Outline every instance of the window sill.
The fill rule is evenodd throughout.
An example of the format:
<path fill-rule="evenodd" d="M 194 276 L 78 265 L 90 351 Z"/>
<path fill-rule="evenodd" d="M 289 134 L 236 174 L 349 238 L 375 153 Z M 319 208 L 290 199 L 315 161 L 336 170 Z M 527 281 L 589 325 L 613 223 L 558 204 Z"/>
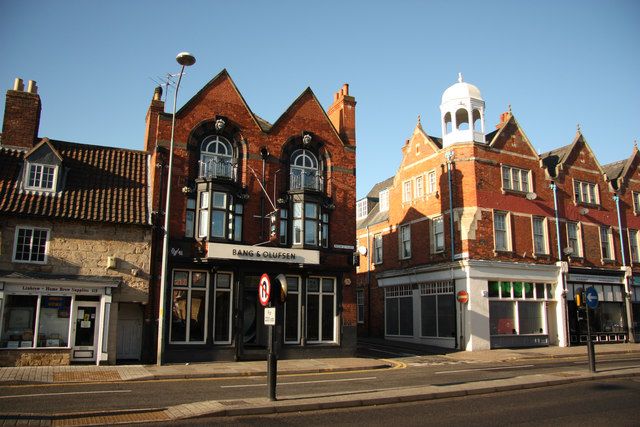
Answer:
<path fill-rule="evenodd" d="M 512 256 L 514 255 L 514 251 L 510 250 L 502 250 L 494 249 L 494 255 L 503 255 Z"/>
<path fill-rule="evenodd" d="M 526 195 L 531 191 L 521 191 L 517 190 L 507 189 L 502 188 L 501 191 L 502 195 L 509 194 L 517 196 L 526 197 Z"/>
<path fill-rule="evenodd" d="M 533 256 L 536 259 L 547 259 L 547 260 L 552 258 L 551 254 L 547 253 L 534 253 Z"/>

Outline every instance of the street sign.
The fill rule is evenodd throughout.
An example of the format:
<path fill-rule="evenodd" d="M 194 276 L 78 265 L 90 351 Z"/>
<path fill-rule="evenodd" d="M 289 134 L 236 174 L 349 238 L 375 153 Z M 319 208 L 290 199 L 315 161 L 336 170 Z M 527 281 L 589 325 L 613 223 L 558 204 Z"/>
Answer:
<path fill-rule="evenodd" d="M 273 326 L 276 324 L 276 308 L 274 307 L 265 307 L 264 312 L 264 325 Z"/>
<path fill-rule="evenodd" d="M 258 294 L 261 305 L 266 307 L 269 303 L 271 298 L 271 285 L 270 280 L 268 274 L 265 273 L 261 276 L 258 288 Z"/>
<path fill-rule="evenodd" d="M 597 291 L 592 287 L 590 287 L 586 289 L 585 296 L 587 306 L 592 309 L 596 309 L 598 305 L 598 296 Z"/>
<path fill-rule="evenodd" d="M 466 290 L 462 290 L 458 292 L 457 293 L 457 301 L 462 304 L 467 303 L 469 299 L 469 296 L 467 291 Z"/>

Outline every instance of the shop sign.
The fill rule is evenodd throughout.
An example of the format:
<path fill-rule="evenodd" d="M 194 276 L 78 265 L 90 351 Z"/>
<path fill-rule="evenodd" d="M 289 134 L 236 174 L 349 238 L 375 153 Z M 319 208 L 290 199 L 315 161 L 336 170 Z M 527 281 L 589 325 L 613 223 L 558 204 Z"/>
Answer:
<path fill-rule="evenodd" d="M 335 244 L 334 243 L 334 248 L 337 249 L 351 250 L 355 250 L 355 246 L 351 245 Z"/>
<path fill-rule="evenodd" d="M 312 250 L 254 246 L 213 243 L 208 244 L 208 252 L 207 257 L 214 259 L 231 259 L 268 262 L 275 262 L 297 264 L 319 264 L 319 251 Z"/>
<path fill-rule="evenodd" d="M 39 294 L 54 295 L 58 294 L 62 295 L 77 294 L 102 294 L 102 288 L 92 288 L 53 286 L 23 285 L 9 285 L 5 287 L 5 291 Z"/>
<path fill-rule="evenodd" d="M 568 274 L 568 282 L 596 283 L 603 283 L 622 284 L 623 282 L 622 277 L 610 276 L 599 275 L 577 274 Z"/>

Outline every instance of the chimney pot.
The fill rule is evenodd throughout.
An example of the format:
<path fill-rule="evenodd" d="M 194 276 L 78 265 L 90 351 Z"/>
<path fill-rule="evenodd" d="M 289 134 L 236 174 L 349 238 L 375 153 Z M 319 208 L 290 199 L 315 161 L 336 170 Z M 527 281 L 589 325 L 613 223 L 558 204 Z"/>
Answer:
<path fill-rule="evenodd" d="M 347 95 L 349 94 L 349 85 L 345 83 L 342 88 L 342 94 L 346 96 Z"/>
<path fill-rule="evenodd" d="M 27 91 L 28 93 L 37 94 L 37 85 L 35 81 L 31 80 L 30 79 L 28 83 L 28 87 Z"/>
<path fill-rule="evenodd" d="M 22 79 L 20 78 L 16 78 L 14 82 L 14 86 L 13 90 L 16 91 L 23 91 L 24 89 L 24 84 Z"/>

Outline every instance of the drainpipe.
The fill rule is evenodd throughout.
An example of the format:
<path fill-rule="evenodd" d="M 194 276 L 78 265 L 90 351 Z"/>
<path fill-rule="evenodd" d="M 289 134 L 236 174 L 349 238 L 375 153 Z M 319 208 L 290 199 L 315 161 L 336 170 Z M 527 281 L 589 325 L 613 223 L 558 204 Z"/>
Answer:
<path fill-rule="evenodd" d="M 622 262 L 625 272 L 624 282 L 625 294 L 625 305 L 628 329 L 628 338 L 629 342 L 635 342 L 635 332 L 632 326 L 633 324 L 632 307 L 631 299 L 628 297 L 631 295 L 627 272 L 626 256 L 625 256 L 623 235 L 621 219 L 619 194 L 616 194 L 612 197 L 616 204 L 617 215 L 619 231 L 620 245 Z"/>
<path fill-rule="evenodd" d="M 450 239 L 451 261 L 453 262 L 455 259 L 455 249 L 454 228 L 453 205 L 452 182 L 452 176 L 451 171 L 454 155 L 453 149 L 445 153 L 445 157 L 447 162 L 448 180 L 449 203 L 450 217 Z"/>
<path fill-rule="evenodd" d="M 567 294 L 567 288 L 562 258 L 562 253 L 559 222 L 557 192 L 557 186 L 555 182 L 551 180 L 550 188 L 552 189 L 554 198 L 554 211 L 556 227 L 556 233 L 558 256 L 559 266 L 561 270 L 560 273 L 560 277 L 562 289 L 561 308 L 564 317 L 563 326 L 566 346 L 569 346 L 570 340 L 568 315 Z"/>
<path fill-rule="evenodd" d="M 372 258 L 371 251 L 371 247 L 369 229 L 369 224 L 366 228 L 367 236 L 367 253 L 366 257 L 367 261 L 367 328 L 368 336 L 371 337 L 371 263 L 372 265 L 371 258 Z"/>

